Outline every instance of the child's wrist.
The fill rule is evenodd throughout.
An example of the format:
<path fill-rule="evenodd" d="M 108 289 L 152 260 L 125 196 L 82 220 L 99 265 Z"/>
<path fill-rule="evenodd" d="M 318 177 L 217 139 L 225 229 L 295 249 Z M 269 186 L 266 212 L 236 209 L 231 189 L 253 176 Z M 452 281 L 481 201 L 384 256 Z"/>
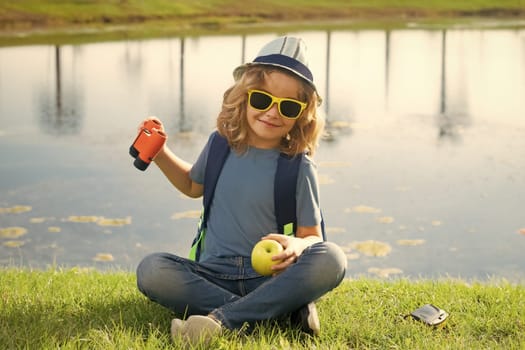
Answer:
<path fill-rule="evenodd" d="M 165 143 L 160 149 L 158 153 L 157 153 L 153 159 L 154 162 L 161 161 L 166 157 L 166 149 L 167 147 Z"/>

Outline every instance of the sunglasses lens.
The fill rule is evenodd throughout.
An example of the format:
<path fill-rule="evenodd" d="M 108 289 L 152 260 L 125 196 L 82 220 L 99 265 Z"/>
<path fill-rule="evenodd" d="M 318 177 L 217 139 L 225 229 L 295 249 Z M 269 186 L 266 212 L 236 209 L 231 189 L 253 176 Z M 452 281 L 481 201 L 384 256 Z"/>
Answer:
<path fill-rule="evenodd" d="M 265 111 L 269 109 L 277 99 L 279 106 L 279 111 L 282 116 L 287 118 L 294 119 L 298 118 L 304 107 L 299 102 L 289 99 L 284 99 L 276 98 L 269 94 L 260 91 L 252 90 L 249 93 L 249 103 L 251 107 L 258 110 Z"/>
<path fill-rule="evenodd" d="M 285 100 L 280 102 L 280 112 L 281 112 L 283 116 L 290 118 L 294 118 L 298 117 L 301 111 L 301 105 L 296 102 L 292 101 Z"/>
<path fill-rule="evenodd" d="M 252 107 L 256 109 L 263 110 L 267 109 L 272 103 L 272 98 L 269 96 L 265 94 L 258 92 L 255 91 L 251 93 L 249 102 Z"/>

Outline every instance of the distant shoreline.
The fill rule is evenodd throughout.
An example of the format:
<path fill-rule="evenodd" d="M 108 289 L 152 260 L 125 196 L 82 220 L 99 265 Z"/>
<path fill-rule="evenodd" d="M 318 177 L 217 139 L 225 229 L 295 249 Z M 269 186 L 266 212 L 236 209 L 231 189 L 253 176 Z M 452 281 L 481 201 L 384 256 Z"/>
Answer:
<path fill-rule="evenodd" d="M 163 0 L 151 1 L 146 5 L 136 0 L 129 0 L 119 4 L 100 5 L 96 2 L 84 2 L 64 4 L 48 4 L 40 0 L 30 0 L 13 4 L 0 4 L 0 46 L 43 44 L 70 44 L 101 41 L 139 39 L 162 37 L 271 32 L 284 32 L 298 30 L 384 28 L 406 28 L 414 25 L 426 28 L 444 28 L 458 25 L 466 27 L 490 25 L 500 21 L 504 27 L 525 27 L 525 4 L 509 0 L 495 2 L 476 0 L 422 4 L 413 0 L 398 1 L 394 6 L 386 0 L 371 3 L 331 0 L 320 2 L 304 1 L 294 1 L 294 6 L 284 3 L 277 5 L 273 2 L 262 0 L 257 2 L 257 6 L 243 6 L 239 1 L 229 0 L 196 3 L 188 0 L 175 3 Z"/>

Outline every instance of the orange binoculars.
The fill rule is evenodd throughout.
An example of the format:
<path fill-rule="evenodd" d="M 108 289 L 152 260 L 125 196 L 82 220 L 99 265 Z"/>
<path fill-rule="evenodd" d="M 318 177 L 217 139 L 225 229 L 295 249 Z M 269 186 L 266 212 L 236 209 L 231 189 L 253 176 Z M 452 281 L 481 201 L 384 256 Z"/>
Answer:
<path fill-rule="evenodd" d="M 141 129 L 132 145 L 130 146 L 129 153 L 135 160 L 133 164 L 138 170 L 145 171 L 151 162 L 166 142 L 167 136 L 164 132 L 160 130 L 162 127 L 161 123 L 155 120 L 148 120 Z"/>

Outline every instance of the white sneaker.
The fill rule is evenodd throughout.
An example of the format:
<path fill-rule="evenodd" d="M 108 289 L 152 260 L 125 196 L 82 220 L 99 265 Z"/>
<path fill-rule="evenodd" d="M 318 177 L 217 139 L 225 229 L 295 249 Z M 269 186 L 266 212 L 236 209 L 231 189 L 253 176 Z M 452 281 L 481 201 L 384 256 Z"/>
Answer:
<path fill-rule="evenodd" d="M 320 323 L 316 307 L 314 302 L 312 302 L 306 305 L 305 305 L 291 314 L 291 321 L 293 326 L 297 327 L 304 332 L 311 335 L 318 336 L 320 333 Z"/>
<path fill-rule="evenodd" d="M 176 318 L 172 320 L 171 325 L 171 334 L 173 339 L 182 337 L 183 335 L 183 330 L 182 332 L 184 325 L 184 321 Z"/>
<path fill-rule="evenodd" d="M 171 325 L 171 334 L 174 339 L 182 337 L 190 344 L 195 345 L 201 342 L 208 344 L 212 339 L 214 337 L 220 334 L 222 330 L 221 324 L 208 316 L 195 315 L 191 316 L 185 321 L 178 319 L 173 319 Z"/>

